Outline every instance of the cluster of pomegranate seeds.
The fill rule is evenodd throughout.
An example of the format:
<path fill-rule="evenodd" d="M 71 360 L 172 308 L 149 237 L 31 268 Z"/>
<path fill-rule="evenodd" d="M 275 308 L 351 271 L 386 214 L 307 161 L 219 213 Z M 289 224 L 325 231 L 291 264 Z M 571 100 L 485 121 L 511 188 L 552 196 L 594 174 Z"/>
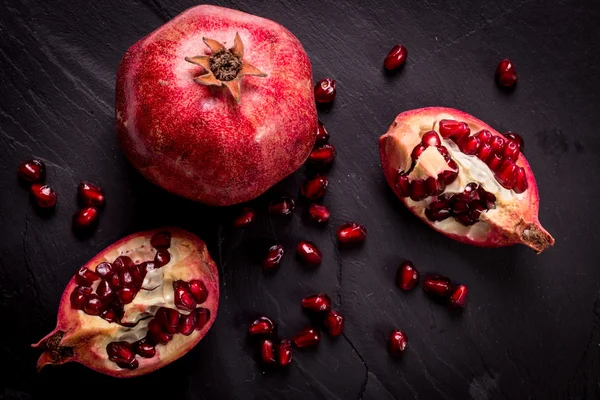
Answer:
<path fill-rule="evenodd" d="M 43 185 L 39 183 L 35 183 L 30 186 L 30 191 L 37 205 L 42 208 L 50 208 L 55 206 L 57 201 L 57 195 L 55 191 L 51 187 L 47 185 Z"/>
<path fill-rule="evenodd" d="M 253 208 L 245 207 L 233 218 L 232 225 L 236 228 L 242 228 L 247 226 L 251 224 L 255 219 L 256 213 Z"/>
<path fill-rule="evenodd" d="M 35 159 L 31 159 L 33 160 L 28 160 L 21 163 L 18 168 L 18 173 L 19 177 L 26 181 L 30 183 L 39 183 L 44 181 L 45 177 L 45 166 L 42 161 Z"/>
<path fill-rule="evenodd" d="M 407 57 L 408 52 L 405 46 L 398 44 L 397 43 L 390 51 L 384 60 L 384 66 L 388 71 L 392 71 L 399 68 L 405 64 Z"/>
<path fill-rule="evenodd" d="M 459 285 L 455 287 L 451 283 L 450 279 L 444 276 L 434 275 L 430 275 L 425 278 L 423 285 L 424 291 L 442 299 L 447 299 L 449 306 L 457 308 L 464 308 L 466 304 L 468 289 L 467 285 Z"/>
<path fill-rule="evenodd" d="M 407 291 L 412 290 L 419 280 L 419 274 L 418 270 L 414 267 L 413 263 L 409 261 L 405 261 L 401 263 L 399 268 L 397 272 L 396 281 L 398 286 L 403 290 Z"/>
<path fill-rule="evenodd" d="M 276 216 L 282 216 L 287 217 L 292 215 L 295 209 L 295 201 L 291 197 L 283 196 L 279 198 L 272 201 L 269 206 L 269 214 Z"/>
<path fill-rule="evenodd" d="M 502 59 L 497 66 L 495 74 L 496 81 L 500 86 L 505 87 L 510 87 L 514 86 L 517 82 L 518 78 L 513 64 L 509 59 Z"/>
<path fill-rule="evenodd" d="M 311 220 L 317 223 L 322 224 L 326 223 L 330 217 L 330 210 L 325 206 L 314 203 L 311 203 L 308 208 L 307 212 Z"/>
<path fill-rule="evenodd" d="M 323 324 L 331 336 L 339 336 L 342 332 L 344 324 L 344 317 L 339 313 L 331 308 L 332 304 L 330 297 L 324 293 L 319 293 L 303 298 L 301 304 L 303 309 L 311 313 L 316 314 L 323 318 Z M 314 341 L 314 344 L 318 343 L 320 336 L 317 331 L 312 328 L 309 328 L 296 335 L 299 339 L 298 342 L 305 345 L 303 347 L 308 346 L 307 342 Z M 318 333 L 316 335 L 312 335 L 314 331 Z M 296 338 L 294 338 L 294 342 L 296 342 Z"/>
<path fill-rule="evenodd" d="M 337 229 L 336 234 L 338 241 L 342 244 L 355 244 L 364 242 L 366 238 L 366 228 L 359 224 L 353 222 L 350 222 L 343 224 Z"/>
<path fill-rule="evenodd" d="M 31 159 L 21 163 L 18 168 L 18 175 L 24 182 L 31 183 L 30 190 L 31 195 L 38 206 L 43 209 L 49 209 L 55 206 L 57 201 L 57 194 L 50 186 L 42 184 L 45 180 L 46 170 L 44 163 L 37 159 Z"/>
<path fill-rule="evenodd" d="M 327 104 L 332 103 L 336 96 L 336 81 L 332 79 L 326 78 L 321 80 L 315 85 L 314 90 L 315 102 L 322 104 Z"/>
<path fill-rule="evenodd" d="M 315 200 L 319 199 L 325 195 L 328 185 L 328 181 L 327 177 L 321 175 L 317 175 L 312 178 L 307 179 L 301 186 L 301 195 L 309 200 Z"/>
<path fill-rule="evenodd" d="M 263 269 L 268 270 L 278 267 L 280 264 L 284 254 L 284 249 L 282 245 L 275 245 L 270 247 L 263 261 Z"/>
<path fill-rule="evenodd" d="M 287 339 L 281 339 L 277 345 L 273 339 L 275 335 L 275 325 L 269 317 L 261 316 L 250 324 L 248 328 L 249 335 L 260 339 L 259 345 L 260 354 L 260 358 L 264 366 L 273 366 L 277 364 L 281 367 L 286 367 L 292 362 L 292 354 L 291 341 Z"/>
<path fill-rule="evenodd" d="M 297 254 L 300 259 L 307 265 L 312 266 L 318 266 L 322 261 L 322 253 L 314 243 L 307 241 L 301 241 L 297 247 Z"/>
<path fill-rule="evenodd" d="M 453 216 L 459 223 L 465 226 L 470 226 L 478 221 L 482 212 L 495 208 L 496 197 L 491 193 L 487 192 L 483 187 L 473 182 L 467 184 L 462 193 L 446 193 L 440 196 L 429 204 L 425 211 L 426 217 L 431 221 L 441 221 Z"/>
<path fill-rule="evenodd" d="M 99 216 L 99 210 L 105 203 L 105 196 L 103 191 L 99 186 L 87 181 L 81 181 L 77 188 L 77 193 L 79 201 L 83 207 L 83 208 L 74 213 L 72 219 L 74 229 L 88 229 L 95 225 Z"/>
<path fill-rule="evenodd" d="M 388 341 L 388 348 L 389 352 L 393 355 L 398 356 L 405 352 L 407 346 L 408 340 L 406 334 L 401 330 L 395 330 L 391 332 Z"/>

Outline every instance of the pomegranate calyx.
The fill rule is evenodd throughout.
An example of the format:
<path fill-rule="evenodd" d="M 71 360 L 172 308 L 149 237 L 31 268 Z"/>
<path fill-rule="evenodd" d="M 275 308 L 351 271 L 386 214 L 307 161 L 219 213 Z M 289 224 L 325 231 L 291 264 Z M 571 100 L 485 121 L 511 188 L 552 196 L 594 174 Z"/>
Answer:
<path fill-rule="evenodd" d="M 243 76 L 248 75 L 262 77 L 266 77 L 266 74 L 243 59 L 244 48 L 243 43 L 237 31 L 234 41 L 234 45 L 231 49 L 226 49 L 223 44 L 213 39 L 204 37 L 203 41 L 209 48 L 211 52 L 211 56 L 203 56 L 185 57 L 185 60 L 196 65 L 202 66 L 206 72 L 203 74 L 194 78 L 194 82 L 207 86 L 225 86 L 239 105 L 241 89 L 240 80 Z"/>
<path fill-rule="evenodd" d="M 74 351 L 72 347 L 62 346 L 60 344 L 65 333 L 64 331 L 58 330 L 57 331 L 44 338 L 37 343 L 32 345 L 33 348 L 40 348 L 44 350 L 43 354 L 39 358 L 36 367 L 38 372 L 47 365 L 59 365 L 70 361 L 74 356 Z"/>

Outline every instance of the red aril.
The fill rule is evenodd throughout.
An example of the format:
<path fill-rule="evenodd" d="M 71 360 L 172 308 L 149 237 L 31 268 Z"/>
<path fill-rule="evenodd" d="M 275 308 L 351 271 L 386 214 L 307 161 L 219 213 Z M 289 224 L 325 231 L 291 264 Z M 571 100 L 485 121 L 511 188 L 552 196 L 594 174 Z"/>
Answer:
<path fill-rule="evenodd" d="M 407 345 L 407 336 L 403 331 L 399 330 L 395 330 L 391 332 L 391 333 L 388 339 L 388 348 L 389 352 L 393 355 L 398 356 L 405 352 Z"/>
<path fill-rule="evenodd" d="M 326 166 L 332 163 L 336 156 L 336 151 L 334 146 L 330 144 L 325 144 L 319 147 L 315 147 L 309 156 L 308 161 L 309 162 L 315 165 Z"/>
<path fill-rule="evenodd" d="M 293 214 L 295 207 L 295 202 L 292 198 L 285 196 L 276 199 L 272 201 L 269 206 L 269 212 L 271 215 L 287 217 Z"/>
<path fill-rule="evenodd" d="M 274 345 L 271 340 L 266 339 L 266 340 L 261 341 L 260 346 L 260 350 L 261 358 L 262 362 L 266 365 L 271 365 L 276 363 L 275 356 Z"/>
<path fill-rule="evenodd" d="M 146 338 L 134 342 L 132 347 L 135 353 L 139 355 L 144 358 L 150 358 L 154 357 L 156 353 L 156 349 L 154 345 L 149 342 Z"/>
<path fill-rule="evenodd" d="M 327 329 L 329 334 L 334 337 L 341 335 L 343 330 L 344 324 L 344 320 L 343 316 L 334 310 L 330 310 L 325 317 L 324 324 Z"/>
<path fill-rule="evenodd" d="M 170 232 L 166 231 L 164 231 L 156 234 L 152 237 L 150 245 L 156 249 L 168 249 L 171 245 L 171 236 Z"/>
<path fill-rule="evenodd" d="M 42 208 L 50 208 L 55 206 L 57 201 L 57 195 L 54 190 L 47 185 L 42 185 L 38 183 L 34 183 L 30 188 L 30 191 L 37 205 Z"/>
<path fill-rule="evenodd" d="M 391 49 L 387 55 L 384 60 L 384 65 L 387 70 L 390 71 L 394 70 L 404 65 L 406 61 L 407 55 L 407 50 L 405 46 L 398 44 Z"/>
<path fill-rule="evenodd" d="M 411 261 L 405 261 L 401 263 L 399 268 L 397 272 L 396 281 L 398 286 L 403 290 L 407 291 L 413 289 L 418 282 L 419 278 L 419 273 Z"/>
<path fill-rule="evenodd" d="M 450 280 L 447 277 L 434 275 L 430 275 L 425 278 L 423 284 L 423 288 L 425 292 L 433 294 L 440 297 L 448 297 L 451 293 L 452 288 Z"/>
<path fill-rule="evenodd" d="M 510 131 L 508 131 L 503 134 L 507 139 L 515 142 L 518 144 L 520 151 L 523 151 L 524 147 L 524 141 L 522 137 L 518 134 L 514 132 Z"/>
<path fill-rule="evenodd" d="M 308 208 L 308 214 L 311 219 L 316 222 L 320 224 L 324 224 L 329 220 L 330 214 L 330 210 L 325 206 L 314 203 L 311 203 Z"/>
<path fill-rule="evenodd" d="M 72 219 L 73 225 L 76 229 L 84 229 L 92 226 L 97 222 L 99 213 L 97 208 L 93 207 L 87 207 L 78 211 L 74 214 Z"/>
<path fill-rule="evenodd" d="M 510 87 L 514 86 L 517 82 L 518 78 L 513 64 L 509 59 L 502 59 L 497 66 L 495 76 L 497 83 L 501 86 L 506 87 Z"/>
<path fill-rule="evenodd" d="M 315 200 L 320 198 L 324 196 L 326 192 L 328 185 L 328 181 L 327 177 L 320 175 L 308 179 L 302 184 L 301 188 L 301 192 L 302 196 L 310 200 Z"/>
<path fill-rule="evenodd" d="M 21 178 L 30 183 L 37 183 L 42 182 L 45 178 L 45 166 L 43 162 L 36 159 L 32 159 L 21 163 L 18 168 L 18 174 Z"/>
<path fill-rule="evenodd" d="M 316 139 L 316 145 L 323 145 L 329 141 L 330 136 L 327 130 L 324 125 L 321 121 L 318 121 L 318 125 Z"/>
<path fill-rule="evenodd" d="M 279 266 L 283 257 L 284 253 L 284 249 L 282 245 L 275 245 L 270 247 L 263 261 L 263 268 L 266 270 L 272 269 Z"/>
<path fill-rule="evenodd" d="M 326 104 L 333 102 L 336 96 L 336 81 L 332 79 L 326 78 L 316 83 L 314 87 L 314 98 L 317 103 Z"/>
<path fill-rule="evenodd" d="M 349 244 L 362 243 L 366 238 L 366 228 L 359 224 L 353 222 L 350 222 L 343 224 L 337 229 L 336 234 L 338 241 L 343 244 Z"/>
<path fill-rule="evenodd" d="M 458 285 L 454 290 L 449 299 L 449 304 L 453 307 L 461 308 L 465 307 L 467 298 L 468 289 L 466 285 Z"/>
<path fill-rule="evenodd" d="M 453 140 L 457 142 L 464 137 L 470 135 L 470 129 L 467 123 L 462 121 L 458 121 L 453 119 L 441 119 L 438 126 L 439 132 L 443 138 L 448 138 Z"/>
<path fill-rule="evenodd" d="M 264 335 L 270 335 L 274 333 L 275 326 L 271 319 L 263 316 L 252 322 L 249 326 L 248 331 L 251 336 Z"/>
<path fill-rule="evenodd" d="M 83 181 L 79 183 L 77 190 L 78 196 L 83 206 L 89 206 L 100 207 L 104 205 L 105 201 L 105 197 L 102 189 L 98 186 L 90 182 L 86 181 Z"/>
<path fill-rule="evenodd" d="M 293 337 L 293 341 L 296 347 L 300 348 L 304 348 L 314 346 L 318 344 L 321 338 L 320 332 L 316 329 L 310 327 L 303 330 L 298 333 Z"/>
<path fill-rule="evenodd" d="M 322 260 L 322 253 L 314 243 L 307 241 L 301 241 L 297 247 L 297 254 L 302 261 L 306 264 L 312 266 L 316 266 L 320 264 Z"/>
<path fill-rule="evenodd" d="M 292 346 L 291 341 L 287 339 L 282 339 L 277 348 L 277 355 L 278 359 L 277 359 L 279 366 L 284 367 L 289 366 L 292 360 Z"/>
<path fill-rule="evenodd" d="M 302 299 L 302 307 L 307 310 L 314 312 L 325 312 L 331 310 L 331 300 L 327 294 L 323 293 L 313 295 L 309 296 Z"/>
<path fill-rule="evenodd" d="M 243 228 L 249 226 L 254 220 L 256 216 L 256 212 L 252 208 L 248 207 L 244 207 L 234 218 L 232 223 L 235 228 Z"/>

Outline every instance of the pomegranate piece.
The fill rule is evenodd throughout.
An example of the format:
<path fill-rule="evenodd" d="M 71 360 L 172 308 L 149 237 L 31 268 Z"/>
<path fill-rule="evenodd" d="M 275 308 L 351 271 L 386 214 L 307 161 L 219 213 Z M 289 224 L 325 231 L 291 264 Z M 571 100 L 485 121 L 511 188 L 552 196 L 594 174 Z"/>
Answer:
<path fill-rule="evenodd" d="M 326 78 L 321 80 L 315 85 L 314 90 L 314 97 L 316 102 L 322 104 L 327 104 L 333 102 L 336 96 L 336 81 L 332 79 Z"/>
<path fill-rule="evenodd" d="M 327 329 L 329 334 L 334 337 L 341 335 L 343 330 L 344 324 L 344 320 L 343 316 L 334 310 L 330 310 L 325 317 L 324 324 Z"/>
<path fill-rule="evenodd" d="M 287 339 L 283 339 L 277 347 L 278 365 L 282 367 L 286 367 L 290 365 L 292 360 L 292 346 L 291 341 Z"/>
<path fill-rule="evenodd" d="M 468 289 L 466 285 L 460 285 L 455 288 L 448 301 L 451 306 L 454 307 L 461 308 L 465 307 L 467 298 Z"/>
<path fill-rule="evenodd" d="M 318 313 L 323 312 L 328 312 L 331 308 L 331 300 L 327 294 L 323 293 L 319 293 L 314 295 L 308 296 L 302 299 L 302 307 L 307 310 Z"/>
<path fill-rule="evenodd" d="M 328 132 L 324 125 L 321 121 L 318 121 L 318 125 L 316 139 L 316 145 L 322 145 L 328 142 L 330 137 L 329 133 Z"/>
<path fill-rule="evenodd" d="M 343 224 L 337 229 L 336 233 L 338 241 L 343 244 L 349 244 L 362 243 L 366 238 L 366 228 L 359 224 L 352 222 L 347 223 Z"/>
<path fill-rule="evenodd" d="M 219 293 L 218 271 L 203 242 L 192 234 L 176 228 L 164 228 L 131 235 L 108 247 L 93 258 L 79 270 L 67 285 L 59 307 L 57 326 L 54 331 L 33 346 L 44 350 L 38 361 L 38 368 L 51 364 L 56 365 L 71 361 L 76 361 L 102 373 L 118 377 L 129 377 L 141 375 L 155 370 L 177 359 L 186 353 L 202 339 L 213 324 L 217 310 Z M 151 243 L 163 249 L 173 248 L 173 260 L 160 271 L 152 267 L 155 248 Z M 201 307 L 178 313 L 176 301 L 188 306 L 197 299 L 204 300 Z M 171 285 L 185 288 L 186 292 L 177 297 L 177 287 L 171 291 Z M 148 278 L 148 286 L 144 288 L 143 283 L 146 274 Z"/>
<path fill-rule="evenodd" d="M 322 253 L 314 243 L 307 241 L 301 241 L 297 247 L 297 253 L 301 260 L 306 264 L 311 266 L 315 266 L 319 265 L 322 261 Z"/>
<path fill-rule="evenodd" d="M 302 196 L 310 200 L 315 200 L 320 198 L 324 196 L 326 192 L 328 185 L 328 180 L 326 176 L 318 175 L 313 178 L 308 179 L 302 184 L 301 188 L 301 192 Z"/>
<path fill-rule="evenodd" d="M 430 275 L 425 278 L 423 284 L 423 288 L 425 292 L 433 294 L 440 297 L 448 297 L 451 293 L 452 288 L 450 280 L 446 277 L 442 276 Z"/>
<path fill-rule="evenodd" d="M 321 339 L 321 335 L 319 331 L 313 328 L 309 327 L 296 334 L 293 338 L 294 345 L 298 348 L 302 348 L 311 347 L 317 345 Z"/>
<path fill-rule="evenodd" d="M 388 348 L 389 352 L 393 355 L 398 356 L 404 353 L 407 347 L 407 336 L 403 331 L 399 330 L 395 330 L 391 332 L 388 341 Z"/>
<path fill-rule="evenodd" d="M 308 208 L 307 212 L 311 220 L 317 223 L 322 224 L 326 223 L 330 217 L 330 210 L 325 206 L 314 203 L 311 203 Z"/>
<path fill-rule="evenodd" d="M 19 177 L 30 183 L 36 183 L 43 182 L 45 178 L 45 166 L 43 162 L 37 159 L 31 159 L 33 160 L 28 160 L 21 163 L 18 168 L 18 173 Z"/>
<path fill-rule="evenodd" d="M 334 160 L 336 156 L 336 150 L 334 146 L 330 144 L 324 144 L 323 146 L 317 147 L 313 150 L 309 156 L 308 161 L 315 165 L 323 166 L 327 166 L 331 164 Z"/>
<path fill-rule="evenodd" d="M 524 151 L 524 141 L 521 135 L 511 131 L 507 131 L 509 132 L 504 133 L 504 135 L 508 140 L 516 142 L 518 144 L 520 151 Z"/>
<path fill-rule="evenodd" d="M 384 60 L 384 66 L 388 71 L 392 71 L 399 68 L 405 64 L 408 52 L 405 46 L 398 44 L 391 49 L 387 55 Z"/>
<path fill-rule="evenodd" d="M 295 202 L 292 198 L 285 196 L 272 201 L 269 206 L 269 211 L 271 215 L 282 216 L 287 217 L 292 215 L 295 209 Z"/>
<path fill-rule="evenodd" d="M 278 267 L 280 264 L 284 254 L 284 250 L 283 246 L 279 245 L 275 245 L 270 247 L 263 261 L 263 269 L 268 270 Z"/>
<path fill-rule="evenodd" d="M 99 213 L 97 208 L 93 207 L 87 207 L 83 209 L 76 212 L 72 217 L 73 227 L 77 229 L 83 229 L 88 228 L 92 226 L 97 222 Z"/>
<path fill-rule="evenodd" d="M 411 261 L 405 261 L 401 263 L 397 273 L 396 280 L 398 286 L 403 290 L 408 291 L 413 289 L 418 282 L 419 278 L 419 273 Z"/>
<path fill-rule="evenodd" d="M 518 78 L 513 64 L 509 59 L 502 59 L 497 66 L 495 74 L 496 81 L 500 86 L 505 87 L 510 87 L 514 86 L 517 82 Z"/>
<path fill-rule="evenodd" d="M 271 319 L 263 316 L 252 322 L 249 326 L 248 331 L 251 336 L 264 335 L 269 335 L 274 334 L 275 326 Z"/>
<path fill-rule="evenodd" d="M 266 365 L 271 365 L 276 363 L 275 356 L 274 345 L 271 340 L 266 339 L 261 341 L 260 346 L 260 350 L 261 358 L 262 362 Z"/>
<path fill-rule="evenodd" d="M 34 183 L 30 188 L 30 191 L 37 205 L 42 208 L 50 208 L 55 206 L 57 201 L 57 195 L 55 191 L 47 185 L 42 185 L 38 183 Z"/>
<path fill-rule="evenodd" d="M 83 181 L 78 184 L 77 190 L 78 196 L 81 202 L 85 206 L 89 206 L 100 207 L 104 205 L 105 201 L 105 197 L 102 189 L 98 186 L 90 182 L 86 181 Z"/>
<path fill-rule="evenodd" d="M 237 228 L 241 228 L 245 227 L 249 225 L 254 221 L 256 214 L 253 209 L 248 207 L 244 207 L 240 212 L 233 220 L 233 226 Z"/>

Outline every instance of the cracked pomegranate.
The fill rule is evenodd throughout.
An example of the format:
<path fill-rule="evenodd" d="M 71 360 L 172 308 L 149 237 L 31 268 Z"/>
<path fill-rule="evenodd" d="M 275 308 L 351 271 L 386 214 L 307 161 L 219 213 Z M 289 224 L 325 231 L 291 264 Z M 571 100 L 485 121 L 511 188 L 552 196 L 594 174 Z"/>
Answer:
<path fill-rule="evenodd" d="M 275 22 L 239 11 L 210 5 L 199 5 L 180 14 L 130 47 L 124 56 L 118 69 L 116 83 L 116 119 L 118 140 L 125 155 L 143 176 L 164 189 L 184 197 L 212 205 L 232 205 L 253 199 L 296 170 L 304 163 L 314 146 L 318 127 L 310 61 L 301 44 L 288 30 Z"/>
<path fill-rule="evenodd" d="M 32 159 L 21 163 L 18 168 L 18 175 L 23 179 L 28 182 L 32 183 L 36 183 L 43 182 L 45 175 L 45 166 L 43 162 L 36 159 Z"/>
<path fill-rule="evenodd" d="M 432 107 L 402 112 L 379 141 L 381 161 L 386 179 L 396 194 L 411 211 L 436 230 L 458 241 L 485 247 L 497 247 L 521 243 L 539 252 L 554 244 L 554 239 L 541 225 L 538 220 L 539 198 L 535 178 L 516 141 L 507 139 L 484 122 L 458 110 L 448 108 Z"/>
<path fill-rule="evenodd" d="M 38 369 L 50 364 L 56 365 L 71 361 L 79 362 L 99 372 L 118 377 L 131 377 L 151 372 L 183 356 L 203 338 L 213 323 L 217 312 L 219 295 L 218 272 L 203 242 L 191 233 L 175 228 L 166 228 L 131 235 L 106 248 L 80 269 L 67 285 L 60 302 L 57 325 L 53 331 L 33 346 L 44 350 L 38 361 Z"/>

